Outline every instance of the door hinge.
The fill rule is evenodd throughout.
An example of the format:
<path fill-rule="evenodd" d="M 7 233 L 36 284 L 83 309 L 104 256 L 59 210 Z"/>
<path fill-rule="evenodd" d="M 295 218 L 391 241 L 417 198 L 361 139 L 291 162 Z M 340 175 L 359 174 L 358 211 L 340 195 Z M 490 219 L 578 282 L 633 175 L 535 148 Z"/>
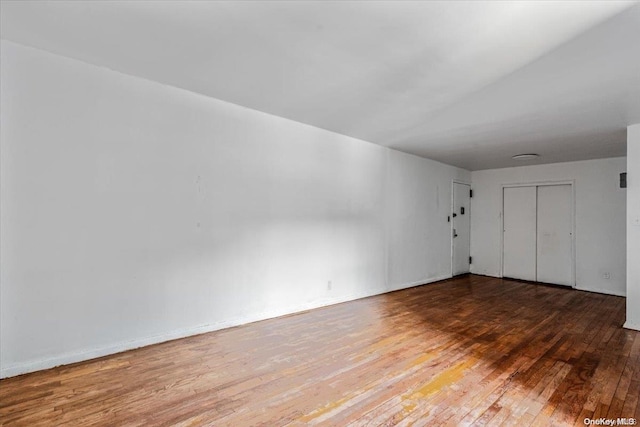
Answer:
<path fill-rule="evenodd" d="M 469 193 L 471 199 L 473 196 L 473 191 L 474 190 L 470 189 L 470 195 Z"/>
<path fill-rule="evenodd" d="M 469 264 L 472 264 L 472 258 L 473 257 L 469 256 Z"/>

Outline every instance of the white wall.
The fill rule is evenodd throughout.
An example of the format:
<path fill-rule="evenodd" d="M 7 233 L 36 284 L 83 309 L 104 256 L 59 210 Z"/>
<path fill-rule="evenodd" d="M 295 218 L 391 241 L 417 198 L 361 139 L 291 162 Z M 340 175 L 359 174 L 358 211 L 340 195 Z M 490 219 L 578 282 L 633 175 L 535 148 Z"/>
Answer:
<path fill-rule="evenodd" d="M 640 124 L 635 124 L 627 128 L 627 198 L 627 302 L 627 319 L 624 327 L 640 330 Z"/>
<path fill-rule="evenodd" d="M 452 179 L 470 179 L 466 171 L 281 118 L 4 41 L 1 53 L 1 184 L 0 369 L 3 377 L 183 336 L 444 278 L 451 274 L 448 213 Z"/>
<path fill-rule="evenodd" d="M 627 190 L 619 188 L 619 174 L 626 171 L 626 158 L 605 159 L 478 171 L 472 172 L 474 196 L 472 200 L 472 235 L 471 249 L 473 260 L 472 273 L 501 277 L 502 198 L 502 185 L 531 182 L 575 180 L 575 206 L 576 286 L 580 289 L 618 295 L 625 295 L 626 285 L 626 228 L 625 223 Z M 610 279 L 602 278 L 605 272 L 610 273 Z"/>
<path fill-rule="evenodd" d="M 452 174 L 448 165 L 390 150 L 387 197 L 385 201 L 389 217 L 388 246 L 389 250 L 388 263 L 389 284 L 391 289 L 398 289 L 409 283 L 421 283 L 426 278 L 451 276 L 451 226 L 446 217 L 450 214 L 452 199 Z M 456 180 L 470 181 L 470 173 L 458 173 Z"/>

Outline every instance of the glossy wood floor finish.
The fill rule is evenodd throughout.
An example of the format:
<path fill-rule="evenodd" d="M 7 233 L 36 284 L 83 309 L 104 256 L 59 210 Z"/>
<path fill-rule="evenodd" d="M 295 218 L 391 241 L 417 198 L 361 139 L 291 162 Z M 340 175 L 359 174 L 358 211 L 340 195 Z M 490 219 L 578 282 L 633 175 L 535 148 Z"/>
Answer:
<path fill-rule="evenodd" d="M 464 277 L 157 345 L 85 362 L 0 381 L 0 419 L 3 425 L 47 426 L 132 425 L 300 426 L 305 425 L 354 426 L 407 425 L 583 425 L 583 418 L 640 417 L 640 333 L 620 328 L 624 320 L 624 298 L 476 276 Z"/>

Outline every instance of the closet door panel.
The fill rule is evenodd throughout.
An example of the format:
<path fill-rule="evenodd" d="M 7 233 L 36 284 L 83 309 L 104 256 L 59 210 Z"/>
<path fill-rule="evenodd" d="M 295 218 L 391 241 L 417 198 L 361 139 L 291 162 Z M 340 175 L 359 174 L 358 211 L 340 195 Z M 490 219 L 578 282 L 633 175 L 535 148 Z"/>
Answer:
<path fill-rule="evenodd" d="M 569 286 L 573 286 L 573 259 L 572 242 L 573 238 L 572 211 L 571 205 L 572 197 L 570 185 L 551 185 L 547 186 L 539 186 L 537 190 L 537 281 L 542 282 Z"/>
<path fill-rule="evenodd" d="M 503 277 L 535 281 L 536 275 L 536 186 L 528 187 L 504 187 L 503 202 Z"/>

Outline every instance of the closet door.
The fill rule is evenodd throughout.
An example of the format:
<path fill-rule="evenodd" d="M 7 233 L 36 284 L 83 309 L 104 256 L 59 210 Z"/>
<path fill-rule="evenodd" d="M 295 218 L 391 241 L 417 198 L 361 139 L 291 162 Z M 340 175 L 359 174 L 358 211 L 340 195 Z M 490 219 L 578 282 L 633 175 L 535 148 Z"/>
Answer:
<path fill-rule="evenodd" d="M 573 286 L 572 234 L 573 230 L 571 200 L 572 202 L 571 185 L 550 185 L 537 187 L 537 281 L 548 283 Z"/>
<path fill-rule="evenodd" d="M 536 186 L 528 187 L 505 187 L 503 198 L 504 203 L 503 210 L 503 276 L 505 277 L 536 281 Z"/>

